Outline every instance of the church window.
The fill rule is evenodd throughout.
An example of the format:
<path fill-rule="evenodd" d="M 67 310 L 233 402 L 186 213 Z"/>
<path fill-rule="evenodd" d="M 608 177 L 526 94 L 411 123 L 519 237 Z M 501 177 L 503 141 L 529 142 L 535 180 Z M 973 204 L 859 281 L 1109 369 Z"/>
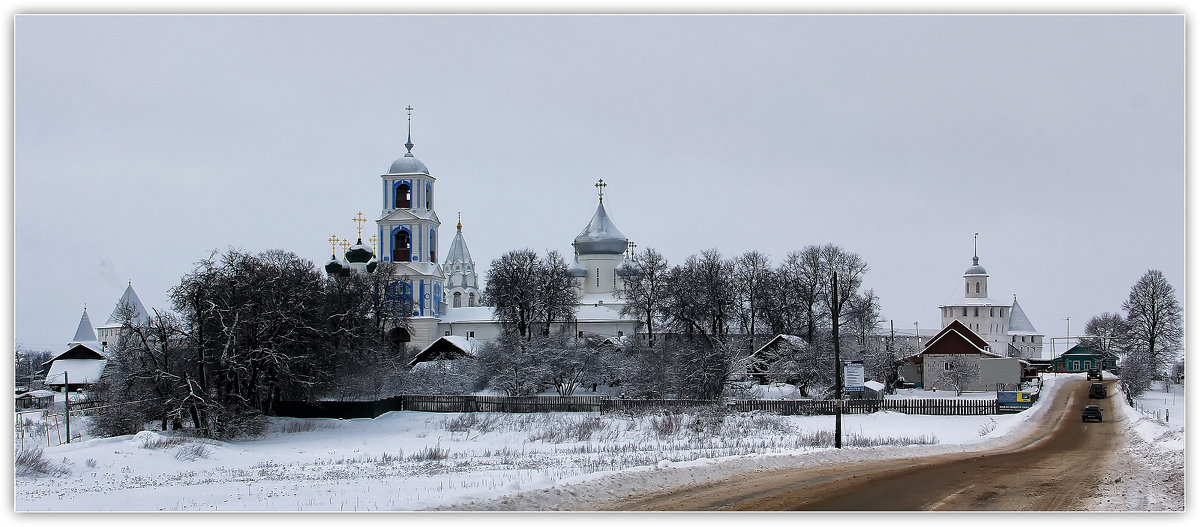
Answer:
<path fill-rule="evenodd" d="M 474 293 L 470 293 L 468 299 L 469 297 L 469 306 L 473 306 L 472 307 L 476 306 L 476 297 Z"/>
<path fill-rule="evenodd" d="M 981 283 L 977 282 L 975 284 L 975 292 L 976 294 L 980 293 L 980 284 Z"/>
<path fill-rule="evenodd" d="M 432 201 L 431 198 L 432 192 L 432 188 L 430 184 L 426 184 L 425 201 L 425 209 L 432 209 L 431 205 Z"/>
<path fill-rule="evenodd" d="M 995 308 L 989 308 L 989 316 L 994 317 L 995 317 Z"/>
<path fill-rule="evenodd" d="M 952 362 L 946 362 L 944 363 L 943 363 L 945 372 L 946 371 L 954 370 Z"/>
<path fill-rule="evenodd" d="M 444 336 L 450 336 L 451 334 L 451 332 L 447 330 L 448 331 L 444 331 Z"/>
<path fill-rule="evenodd" d="M 430 231 L 430 257 L 429 261 L 432 263 L 436 263 L 436 232 L 432 228 Z"/>
<path fill-rule="evenodd" d="M 975 306 L 973 316 L 978 317 L 979 315 L 979 308 Z"/>
<path fill-rule="evenodd" d="M 406 262 L 411 261 L 411 236 L 407 230 L 402 229 L 396 232 L 393 242 L 393 260 L 397 262 Z"/>
<path fill-rule="evenodd" d="M 618 339 L 619 338 L 623 337 L 623 331 L 619 330 L 617 334 Z"/>
<path fill-rule="evenodd" d="M 467 333 L 468 338 L 474 338 L 475 336 L 475 332 L 473 331 L 468 331 Z"/>
<path fill-rule="evenodd" d="M 964 307 L 962 309 L 962 316 L 965 317 L 967 316 L 967 309 L 968 308 Z"/>
<path fill-rule="evenodd" d="M 965 283 L 966 290 L 965 294 L 970 294 L 970 285 L 968 282 L 966 285 Z"/>
<path fill-rule="evenodd" d="M 396 187 L 394 198 L 395 208 L 411 208 L 411 202 L 412 194 L 410 186 L 406 183 L 402 183 Z"/>
<path fill-rule="evenodd" d="M 455 292 L 453 295 L 453 307 L 461 307 L 462 295 L 460 292 Z"/>

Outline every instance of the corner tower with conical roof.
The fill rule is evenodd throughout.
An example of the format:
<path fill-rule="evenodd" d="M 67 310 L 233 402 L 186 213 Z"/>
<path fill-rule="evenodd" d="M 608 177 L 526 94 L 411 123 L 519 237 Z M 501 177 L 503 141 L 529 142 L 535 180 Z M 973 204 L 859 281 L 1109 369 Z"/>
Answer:
<path fill-rule="evenodd" d="M 447 255 L 443 264 L 443 269 L 447 277 L 446 288 L 450 307 L 473 307 L 480 305 L 480 292 L 478 286 L 478 279 L 474 262 L 467 247 L 462 231 L 461 213 L 460 214 L 455 237 L 452 241 Z"/>
<path fill-rule="evenodd" d="M 126 289 L 116 304 L 105 324 L 97 328 L 97 335 L 102 351 L 110 351 L 120 346 L 120 331 L 127 318 L 132 324 L 141 325 L 150 323 L 148 313 L 133 288 L 130 279 Z"/>
<path fill-rule="evenodd" d="M 87 313 L 86 305 L 84 310 L 74 336 L 72 340 L 68 343 L 68 348 L 81 344 L 94 344 L 98 342 L 97 338 Z"/>
<path fill-rule="evenodd" d="M 582 294 L 613 294 L 620 290 L 618 271 L 625 259 L 625 252 L 629 246 L 629 241 L 617 228 L 609 217 L 603 202 L 603 191 L 607 185 L 601 178 L 595 186 L 599 189 L 599 203 L 589 223 L 574 240 L 575 261 L 572 267 L 572 274 L 581 288 Z"/>
<path fill-rule="evenodd" d="M 1044 337 L 1038 334 L 1014 297 L 1011 305 L 989 297 L 988 280 L 989 274 L 980 263 L 977 248 L 972 258 L 972 265 L 963 272 L 963 285 L 954 299 L 939 307 L 943 328 L 957 320 L 988 343 L 991 352 L 1000 355 L 1027 358 L 1040 358 Z"/>

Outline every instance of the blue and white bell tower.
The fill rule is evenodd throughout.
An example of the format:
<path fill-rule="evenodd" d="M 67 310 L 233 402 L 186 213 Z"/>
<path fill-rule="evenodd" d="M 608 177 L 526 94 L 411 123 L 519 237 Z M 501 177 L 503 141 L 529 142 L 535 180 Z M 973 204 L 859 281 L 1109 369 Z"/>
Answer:
<path fill-rule="evenodd" d="M 382 214 L 376 222 L 380 244 L 379 261 L 396 263 L 395 293 L 412 298 L 413 317 L 440 317 L 444 310 L 444 287 L 445 279 L 441 266 L 437 260 L 440 221 L 434 211 L 435 181 L 426 166 L 412 154 L 411 127 L 412 106 L 408 106 L 408 133 L 407 152 L 393 163 L 387 173 L 381 175 L 382 185 Z M 415 333 L 413 341 L 422 340 Z M 421 332 L 419 327 L 414 327 L 414 333 Z"/>

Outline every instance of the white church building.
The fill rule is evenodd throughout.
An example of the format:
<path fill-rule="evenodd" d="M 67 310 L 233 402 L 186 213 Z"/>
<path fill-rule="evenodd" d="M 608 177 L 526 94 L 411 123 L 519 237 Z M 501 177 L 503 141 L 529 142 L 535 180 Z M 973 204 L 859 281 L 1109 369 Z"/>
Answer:
<path fill-rule="evenodd" d="M 411 300 L 412 311 L 408 330 L 396 327 L 388 334 L 395 340 L 424 351 L 442 337 L 462 337 L 483 342 L 498 338 L 503 330 L 491 307 L 483 306 L 478 269 L 467 247 L 460 215 L 456 232 L 443 261 L 438 261 L 440 220 L 436 212 L 436 181 L 425 164 L 412 155 L 411 110 L 409 106 L 409 134 L 406 153 L 392 163 L 387 173 L 381 175 L 382 208 L 372 240 L 380 241 L 378 256 L 363 243 L 360 232 L 358 241 L 339 259 L 335 253 L 325 267 L 328 273 L 372 272 L 379 262 L 395 262 L 395 279 L 387 294 Z M 620 270 L 631 244 L 615 225 L 604 207 L 603 188 L 607 185 L 601 180 L 595 186 L 600 189 L 599 202 L 590 221 L 573 241 L 574 257 L 570 271 L 577 287 L 579 303 L 569 329 L 578 336 L 591 335 L 620 338 L 634 333 L 638 321 L 619 315 L 624 303 L 619 293 L 622 288 Z"/>
<path fill-rule="evenodd" d="M 972 259 L 972 265 L 963 273 L 963 296 L 938 307 L 941 313 L 941 326 L 944 328 L 956 319 L 988 343 L 991 352 L 1004 356 L 1028 359 L 1041 359 L 1044 335 L 1036 330 L 1018 302 L 1015 293 L 1011 304 L 989 297 L 987 271 L 980 265 L 977 253 Z"/>

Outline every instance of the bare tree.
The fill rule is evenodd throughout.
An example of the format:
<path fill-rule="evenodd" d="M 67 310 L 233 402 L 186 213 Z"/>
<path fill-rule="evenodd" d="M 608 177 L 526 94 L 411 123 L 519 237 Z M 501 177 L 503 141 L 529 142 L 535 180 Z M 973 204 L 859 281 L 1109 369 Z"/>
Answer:
<path fill-rule="evenodd" d="M 1159 270 L 1148 270 L 1132 287 L 1129 297 L 1123 304 L 1129 330 L 1130 346 L 1137 350 L 1145 353 L 1156 377 L 1173 361 L 1181 342 L 1183 335 L 1182 310 L 1176 297 L 1174 289 Z"/>
<path fill-rule="evenodd" d="M 1086 323 L 1083 332 L 1087 335 L 1101 338 L 1083 338 L 1079 339 L 1079 345 L 1112 352 L 1118 354 L 1123 353 L 1127 347 L 1130 330 L 1129 324 L 1124 317 L 1116 313 L 1106 312 L 1099 315 L 1094 316 Z"/>
<path fill-rule="evenodd" d="M 527 339 L 532 337 L 531 325 L 536 317 L 538 260 L 537 253 L 530 249 L 524 249 L 507 252 L 492 262 L 487 275 L 484 302 L 492 306 L 497 318 L 518 335 Z"/>
<path fill-rule="evenodd" d="M 1152 357 L 1142 348 L 1134 348 L 1125 354 L 1120 363 L 1121 370 L 1120 375 L 1122 391 L 1125 395 L 1127 402 L 1132 405 L 1135 399 L 1149 389 L 1156 374 L 1156 371 Z"/>
<path fill-rule="evenodd" d="M 947 358 L 944 369 L 938 372 L 938 382 L 951 387 L 955 390 L 957 396 L 961 396 L 963 392 L 979 379 L 979 368 L 977 360 L 966 356 L 955 355 Z"/>
<path fill-rule="evenodd" d="M 733 286 L 736 297 L 736 309 L 742 330 L 749 333 L 748 346 L 751 350 L 755 349 L 755 342 L 757 330 L 757 323 L 765 307 L 768 286 L 770 282 L 771 267 L 767 256 L 757 251 L 747 251 L 733 261 Z"/>
<path fill-rule="evenodd" d="M 550 335 L 552 324 L 571 321 L 578 303 L 573 282 L 569 274 L 569 268 L 561 255 L 555 251 L 550 252 L 541 260 L 533 250 L 523 249 L 508 252 L 492 262 L 488 273 L 484 299 L 485 303 L 492 306 L 497 317 L 507 329 L 528 340 L 534 337 L 534 323 L 542 326 L 542 336 Z"/>
<path fill-rule="evenodd" d="M 865 346 L 869 335 L 877 330 L 882 320 L 879 298 L 875 294 L 872 288 L 854 296 L 848 303 L 847 324 L 853 332 L 855 340 L 860 346 Z"/>
<path fill-rule="evenodd" d="M 665 257 L 653 248 L 646 248 L 634 254 L 624 266 L 623 296 L 627 299 L 627 304 L 622 308 L 621 315 L 634 315 L 647 330 L 647 346 L 653 348 L 655 344 L 655 319 L 661 315 L 665 301 L 669 264 Z"/>
<path fill-rule="evenodd" d="M 689 256 L 682 265 L 674 267 L 669 274 L 666 300 L 663 310 L 667 324 L 681 337 L 671 343 L 682 364 L 681 373 L 687 377 L 683 385 L 688 394 L 701 398 L 715 398 L 721 394 L 732 370 L 735 351 L 729 343 L 729 321 L 734 312 L 734 295 L 731 279 L 733 262 L 723 259 L 715 248 L 696 255 Z"/>
<path fill-rule="evenodd" d="M 570 268 L 561 254 L 556 251 L 550 251 L 539 262 L 537 268 L 537 296 L 535 304 L 538 318 L 545 324 L 542 333 L 543 337 L 551 335 L 554 323 L 570 322 L 574 317 L 578 299 L 573 280 L 570 274 Z"/>

